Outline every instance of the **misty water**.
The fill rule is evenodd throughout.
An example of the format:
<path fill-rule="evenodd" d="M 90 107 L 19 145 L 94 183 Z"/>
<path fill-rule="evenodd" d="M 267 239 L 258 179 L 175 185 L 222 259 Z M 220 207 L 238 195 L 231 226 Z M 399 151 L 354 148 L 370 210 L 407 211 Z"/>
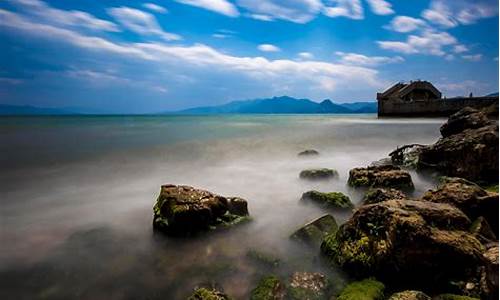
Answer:
<path fill-rule="evenodd" d="M 346 186 L 349 169 L 367 165 L 384 157 L 399 145 L 410 143 L 431 143 L 438 139 L 442 119 L 377 119 L 375 115 L 276 115 L 270 116 L 235 115 L 231 116 L 156 116 L 10 117 L 0 119 L 0 198 L 1 204 L 0 299 L 184 299 L 199 285 L 215 285 L 237 299 L 245 299 L 262 274 L 275 273 L 285 278 L 294 271 L 320 271 L 328 275 L 338 290 L 348 278 L 340 271 L 324 263 L 318 256 L 319 249 L 311 249 L 288 239 L 291 233 L 305 223 L 326 213 L 332 213 L 340 224 L 349 217 L 349 212 L 329 211 L 299 202 L 301 194 L 307 190 L 340 191 L 349 195 L 356 205 L 360 202 L 362 195 Z M 161 185 L 167 183 L 184 184 L 204 189 L 226 196 L 238 196 L 248 200 L 252 221 L 247 224 L 190 238 L 170 238 L 152 231 L 152 209 Z M 313 182 L 300 180 L 298 174 L 302 169 L 326 166 L 339 170 L 340 178 L 331 181 Z M 417 196 L 434 185 L 432 178 L 411 172 Z M 282 260 L 277 267 L 264 264 L 248 256 L 248 250 L 257 250 Z M 309 148 L 318 150 L 321 154 L 313 158 L 299 158 L 296 153 Z"/>

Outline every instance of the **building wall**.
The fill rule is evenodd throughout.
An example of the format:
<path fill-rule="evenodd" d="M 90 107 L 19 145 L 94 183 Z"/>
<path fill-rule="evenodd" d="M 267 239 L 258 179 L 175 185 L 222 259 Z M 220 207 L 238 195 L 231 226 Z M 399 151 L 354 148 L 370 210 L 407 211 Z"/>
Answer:
<path fill-rule="evenodd" d="M 499 102 L 499 97 L 466 97 L 462 98 L 440 99 L 435 100 L 425 101 L 403 102 L 395 100 L 382 100 L 378 101 L 378 116 L 405 116 L 409 117 L 416 116 L 414 117 L 423 116 L 448 116 L 467 106 L 477 108 L 488 106 Z"/>

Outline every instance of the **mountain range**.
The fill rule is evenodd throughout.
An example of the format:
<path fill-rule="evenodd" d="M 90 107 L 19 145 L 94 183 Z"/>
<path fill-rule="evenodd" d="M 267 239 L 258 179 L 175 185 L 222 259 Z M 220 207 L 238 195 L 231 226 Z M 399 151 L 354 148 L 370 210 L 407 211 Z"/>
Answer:
<path fill-rule="evenodd" d="M 270 98 L 229 102 L 229 103 L 217 106 L 196 107 L 173 112 L 179 114 L 326 114 L 335 113 L 339 114 L 362 113 L 377 113 L 377 102 L 371 102 L 335 103 L 327 99 L 319 103 L 306 99 L 298 99 L 286 96 Z"/>

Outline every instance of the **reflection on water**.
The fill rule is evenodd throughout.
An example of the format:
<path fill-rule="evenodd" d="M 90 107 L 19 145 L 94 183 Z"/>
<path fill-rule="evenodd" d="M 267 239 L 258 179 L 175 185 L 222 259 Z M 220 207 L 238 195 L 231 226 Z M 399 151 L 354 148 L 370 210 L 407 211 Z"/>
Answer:
<path fill-rule="evenodd" d="M 299 203 L 300 194 L 308 190 L 341 191 L 350 195 L 353 202 L 359 203 L 362 195 L 346 187 L 348 171 L 353 167 L 364 166 L 385 156 L 397 146 L 407 143 L 430 143 L 438 139 L 440 119 L 377 119 L 372 115 L 346 116 L 317 115 L 275 116 L 190 116 L 52 117 L 0 118 L 0 145 L 1 219 L 0 280 L 3 284 L 0 294 L 1 299 L 69 299 L 184 299 L 197 285 L 216 285 L 238 299 L 246 297 L 257 279 L 264 273 L 271 272 L 285 276 L 293 271 L 318 270 L 327 273 L 339 289 L 345 279 L 343 274 L 321 262 L 316 250 L 308 249 L 289 240 L 288 235 L 304 223 L 325 213 L 318 207 Z M 186 184 L 228 196 L 239 196 L 248 200 L 252 222 L 243 226 L 190 239 L 172 239 L 152 232 L 152 208 L 160 186 L 165 183 Z M 329 182 L 305 182 L 298 179 L 300 170 L 312 167 L 329 167 L 339 170 L 340 178 Z M 262 263 L 247 255 L 252 248 L 281 259 L 277 266 Z M 412 173 L 417 195 L 432 186 L 431 180 Z M 309 148 L 317 149 L 322 154 L 314 158 L 299 158 L 296 153 Z M 338 222 L 344 222 L 349 213 L 332 211 Z"/>

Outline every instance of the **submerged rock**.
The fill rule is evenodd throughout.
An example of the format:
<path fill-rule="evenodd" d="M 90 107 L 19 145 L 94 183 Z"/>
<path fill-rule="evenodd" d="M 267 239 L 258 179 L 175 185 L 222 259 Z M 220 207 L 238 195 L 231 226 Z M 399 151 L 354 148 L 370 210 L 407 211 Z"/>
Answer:
<path fill-rule="evenodd" d="M 257 287 L 251 291 L 251 295 L 250 300 L 280 300 L 285 299 L 286 293 L 286 287 L 276 276 L 272 275 L 268 276 L 262 278 L 257 285 Z"/>
<path fill-rule="evenodd" d="M 342 290 L 340 294 L 336 299 L 339 300 L 380 300 L 384 299 L 384 291 L 385 287 L 384 284 L 374 279 L 365 279 L 365 280 L 353 282 L 348 285 Z"/>
<path fill-rule="evenodd" d="M 363 204 L 372 204 L 377 203 L 388 200 L 408 200 L 408 197 L 401 191 L 396 189 L 390 188 L 370 188 L 365 194 L 363 200 Z"/>
<path fill-rule="evenodd" d="M 278 258 L 269 253 L 265 253 L 261 251 L 253 249 L 250 249 L 247 253 L 247 257 L 250 259 L 254 262 L 262 266 L 269 268 L 274 268 L 278 267 L 281 263 L 281 260 Z"/>
<path fill-rule="evenodd" d="M 471 223 L 468 217 L 457 208 L 447 204 L 408 200 L 389 200 L 375 204 L 360 207 L 348 221 L 340 227 L 336 234 L 326 236 L 321 246 L 322 252 L 349 273 L 356 276 L 376 276 L 390 281 L 410 283 L 414 286 L 440 283 L 456 276 L 464 276 L 470 270 L 474 269 L 481 263 L 483 247 L 479 241 L 471 234 L 467 232 Z"/>
<path fill-rule="evenodd" d="M 475 109 L 470 107 L 466 107 L 454 114 L 449 117 L 446 123 L 441 126 L 440 131 L 443 137 L 447 137 L 462 132 L 467 129 L 475 129 L 490 125 L 493 123 L 490 121 L 486 114 L 481 111 Z"/>
<path fill-rule="evenodd" d="M 388 300 L 432 300 L 429 296 L 422 292 L 418 291 L 408 290 L 409 291 L 404 291 L 393 294 Z"/>
<path fill-rule="evenodd" d="M 439 203 L 447 203 L 455 206 L 461 210 L 472 220 L 482 216 L 487 220 L 489 224 L 493 226 L 494 231 L 498 234 L 498 227 L 499 217 L 498 213 L 499 209 L 499 198 L 497 193 L 490 193 L 474 183 L 461 178 L 444 178 L 443 181 L 436 190 L 431 190 L 425 193 L 421 200 Z"/>
<path fill-rule="evenodd" d="M 412 144 L 408 145 L 405 145 L 396 149 L 389 154 L 391 158 L 391 162 L 395 165 L 399 165 L 410 168 L 416 168 L 418 164 L 418 161 L 421 150 L 425 148 L 426 146 L 419 144 Z"/>
<path fill-rule="evenodd" d="M 247 203 L 244 199 L 238 198 L 228 198 L 203 190 L 193 188 L 189 186 L 162 185 L 160 194 L 154 207 L 154 215 L 153 224 L 154 228 L 173 235 L 185 235 L 209 229 L 215 226 L 228 226 L 237 224 L 242 222 L 248 220 L 248 214 Z"/>
<path fill-rule="evenodd" d="M 190 300 L 230 300 L 233 299 L 229 297 L 223 293 L 214 289 L 200 288 L 196 289 L 194 293 L 187 299 Z"/>
<path fill-rule="evenodd" d="M 295 272 L 292 276 L 289 284 L 288 291 L 288 298 L 295 300 L 327 300 L 330 292 L 331 285 L 326 276 L 320 273 L 314 272 Z"/>
<path fill-rule="evenodd" d="M 355 187 L 388 187 L 410 189 L 414 188 L 410 174 L 407 172 L 402 170 L 396 166 L 386 165 L 384 166 L 375 166 L 363 168 L 355 168 L 349 171 L 348 185 Z"/>
<path fill-rule="evenodd" d="M 321 192 L 313 190 L 303 193 L 301 200 L 304 201 L 311 201 L 321 205 L 326 208 L 343 208 L 345 209 L 354 207 L 349 197 L 340 192 Z"/>
<path fill-rule="evenodd" d="M 319 152 L 313 149 L 308 149 L 303 151 L 299 153 L 298 152 L 298 156 L 314 156 L 319 155 Z"/>
<path fill-rule="evenodd" d="M 303 179 L 314 180 L 322 180 L 335 178 L 339 176 L 337 171 L 332 169 L 325 168 L 321 168 L 319 169 L 312 169 L 304 170 L 300 172 L 299 177 Z"/>
<path fill-rule="evenodd" d="M 291 235 L 290 238 L 296 240 L 303 242 L 308 245 L 315 247 L 315 248 L 320 246 L 323 239 L 327 234 L 333 234 L 338 228 L 337 224 L 334 217 L 330 215 L 325 215 L 306 224 Z"/>

